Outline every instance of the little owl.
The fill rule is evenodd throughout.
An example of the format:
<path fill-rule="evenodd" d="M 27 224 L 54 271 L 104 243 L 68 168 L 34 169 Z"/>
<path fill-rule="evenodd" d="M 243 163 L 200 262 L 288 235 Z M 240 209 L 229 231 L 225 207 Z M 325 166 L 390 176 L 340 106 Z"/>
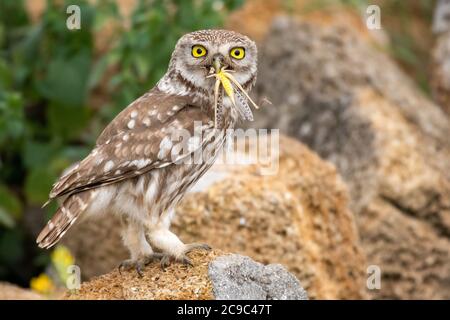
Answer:
<path fill-rule="evenodd" d="M 48 200 L 59 199 L 59 209 L 38 236 L 37 243 L 42 248 L 49 248 L 58 242 L 79 217 L 99 216 L 103 213 L 120 215 L 123 225 L 122 232 L 123 242 L 130 252 L 130 259 L 122 262 L 118 268 L 136 268 L 139 274 L 144 266 L 155 259 L 160 259 L 162 267 L 167 266 L 171 260 L 187 264 L 192 264 L 185 254 L 195 249 L 209 249 L 208 245 L 199 243 L 185 244 L 169 229 L 175 207 L 187 191 L 211 166 L 230 134 L 238 120 L 254 120 L 248 102 L 257 107 L 247 94 L 256 81 L 257 65 L 257 49 L 255 43 L 247 37 L 232 31 L 220 30 L 204 30 L 190 33 L 180 38 L 172 54 L 168 70 L 155 87 L 129 105 L 104 129 L 91 153 L 84 159 L 67 170 L 54 185 Z"/>

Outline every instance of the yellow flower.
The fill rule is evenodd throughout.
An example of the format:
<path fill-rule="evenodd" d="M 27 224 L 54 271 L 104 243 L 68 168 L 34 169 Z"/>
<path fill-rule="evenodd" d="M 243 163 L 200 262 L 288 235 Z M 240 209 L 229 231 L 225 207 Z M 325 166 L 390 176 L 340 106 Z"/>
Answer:
<path fill-rule="evenodd" d="M 74 259 L 69 250 L 64 246 L 60 245 L 54 249 L 51 255 L 52 262 L 55 264 L 61 264 L 66 266 L 70 266 L 74 263 Z"/>
<path fill-rule="evenodd" d="M 68 276 L 67 269 L 69 266 L 74 264 L 75 260 L 74 258 L 68 249 L 64 246 L 60 245 L 54 249 L 51 255 L 51 260 L 57 272 L 60 279 L 65 283 L 66 280 Z"/>
<path fill-rule="evenodd" d="M 32 290 L 36 291 L 43 294 L 48 294 L 52 292 L 55 288 L 55 287 L 52 281 L 48 275 L 44 273 L 43 273 L 36 277 L 32 278 L 30 282 L 30 286 Z"/>

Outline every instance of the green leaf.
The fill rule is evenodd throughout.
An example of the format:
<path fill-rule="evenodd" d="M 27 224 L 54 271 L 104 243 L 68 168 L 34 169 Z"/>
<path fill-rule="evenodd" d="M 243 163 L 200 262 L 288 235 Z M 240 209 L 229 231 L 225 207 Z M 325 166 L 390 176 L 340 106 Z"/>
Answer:
<path fill-rule="evenodd" d="M 1 59 L 0 60 L 0 88 L 4 89 L 9 88 L 11 87 L 12 81 L 12 73 L 10 67 L 5 60 Z"/>
<path fill-rule="evenodd" d="M 24 145 L 23 155 L 24 159 L 25 166 L 28 168 L 40 167 L 48 165 L 48 164 L 52 157 L 53 153 L 53 149 L 51 145 L 47 143 L 42 143 L 34 141 L 26 141 Z"/>
<path fill-rule="evenodd" d="M 90 148 L 86 146 L 68 146 L 64 148 L 63 148 L 60 153 L 62 158 L 67 159 L 71 162 L 78 161 L 87 156 L 90 151 Z"/>
<path fill-rule="evenodd" d="M 0 185 L 0 225 L 8 228 L 12 228 L 16 225 L 15 221 L 20 218 L 22 213 L 22 209 L 21 204 L 18 198 L 4 185 Z"/>
<path fill-rule="evenodd" d="M 86 99 L 88 86 L 88 81 L 91 59 L 88 51 L 84 50 L 79 52 L 77 55 L 70 59 L 66 59 L 63 57 L 58 57 L 49 64 L 47 73 L 44 79 L 36 84 L 38 90 L 43 96 L 52 101 L 68 106 L 80 106 L 84 104 Z"/>
<path fill-rule="evenodd" d="M 12 266 L 16 264 L 23 258 L 24 252 L 23 233 L 18 228 L 6 230 L 0 233 L 0 265 L 6 264 Z"/>
<path fill-rule="evenodd" d="M 48 111 L 48 118 L 50 126 L 51 135 L 53 136 L 62 138 L 66 140 L 77 137 L 80 133 L 86 126 L 89 118 L 89 116 L 87 108 L 79 107 L 73 107 L 65 105 L 55 104 L 50 104 Z"/>
<path fill-rule="evenodd" d="M 23 108 L 23 103 L 21 95 L 19 93 L 8 91 L 5 92 L 0 90 L 0 145 L 6 144 L 11 142 L 10 139 L 17 139 L 24 133 L 25 123 Z"/>
<path fill-rule="evenodd" d="M 15 226 L 15 222 L 13 218 L 2 208 L 0 206 L 0 226 L 3 226 L 8 228 L 12 228 Z"/>
<path fill-rule="evenodd" d="M 28 23 L 28 19 L 24 4 L 24 0 L 2 0 L 0 3 L 0 21 L 4 24 L 9 27 L 19 27 L 24 25 Z"/>
<path fill-rule="evenodd" d="M 100 82 L 105 73 L 108 66 L 109 60 L 108 62 L 109 58 L 108 56 L 105 56 L 101 58 L 95 63 L 89 76 L 88 84 L 88 88 L 91 89 L 97 86 Z"/>
<path fill-rule="evenodd" d="M 34 168 L 28 175 L 26 179 L 25 186 L 25 193 L 29 204 L 37 205 L 41 205 L 47 201 L 49 192 L 57 176 L 47 168 L 40 167 L 38 168 Z"/>
<path fill-rule="evenodd" d="M 22 212 L 22 208 L 20 200 L 18 199 L 16 195 L 9 190 L 6 186 L 2 185 L 0 185 L 0 207 L 4 212 L 6 214 L 12 218 L 13 218 L 17 219 L 21 217 Z"/>

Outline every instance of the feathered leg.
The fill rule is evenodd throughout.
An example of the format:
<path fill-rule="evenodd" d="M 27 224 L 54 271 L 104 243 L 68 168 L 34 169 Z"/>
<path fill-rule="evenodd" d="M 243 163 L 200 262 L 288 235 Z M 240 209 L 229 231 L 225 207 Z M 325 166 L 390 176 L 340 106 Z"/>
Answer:
<path fill-rule="evenodd" d="M 163 254 L 161 261 L 161 266 L 164 270 L 168 266 L 171 260 L 184 264 L 188 265 L 192 265 L 192 263 L 186 254 L 196 249 L 209 250 L 212 248 L 209 245 L 201 243 L 184 244 L 178 237 L 164 226 L 158 226 L 155 228 L 154 226 L 148 233 L 148 237 L 150 242 L 154 247 L 159 249 Z"/>
<path fill-rule="evenodd" d="M 122 224 L 128 224 L 122 228 L 122 238 L 125 245 L 130 252 L 130 259 L 123 261 L 119 266 L 119 273 L 123 269 L 127 270 L 135 268 L 139 276 L 143 277 L 142 269 L 148 264 L 163 257 L 162 253 L 155 253 L 150 245 L 147 241 L 145 234 L 145 230 L 144 226 L 136 222 L 130 221 L 126 222 L 122 220 Z"/>

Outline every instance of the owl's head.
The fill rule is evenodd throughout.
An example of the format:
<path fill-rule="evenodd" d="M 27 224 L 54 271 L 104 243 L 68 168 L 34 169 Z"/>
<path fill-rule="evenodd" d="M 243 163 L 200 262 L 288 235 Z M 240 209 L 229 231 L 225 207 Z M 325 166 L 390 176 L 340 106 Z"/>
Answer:
<path fill-rule="evenodd" d="M 257 68 L 257 49 L 255 43 L 247 37 L 236 32 L 225 30 L 202 30 L 189 33 L 180 38 L 173 53 L 169 67 L 169 71 L 174 71 L 178 72 L 180 76 L 192 86 L 211 92 L 213 91 L 215 81 L 209 76 L 213 70 L 218 70 L 224 67 L 231 72 L 236 80 L 246 89 L 250 89 L 256 80 Z"/>

